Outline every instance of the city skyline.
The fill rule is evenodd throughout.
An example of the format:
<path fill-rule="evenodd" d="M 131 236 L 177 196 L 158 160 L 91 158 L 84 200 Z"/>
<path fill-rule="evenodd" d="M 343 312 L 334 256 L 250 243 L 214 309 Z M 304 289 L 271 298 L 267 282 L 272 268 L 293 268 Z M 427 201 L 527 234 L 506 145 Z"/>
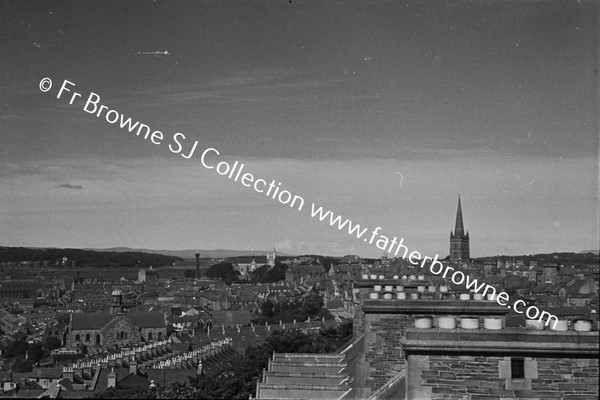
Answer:
<path fill-rule="evenodd" d="M 221 248 L 247 250 L 276 248 L 284 253 L 381 256 L 379 249 L 202 167 L 199 156 L 186 159 L 82 110 L 85 97 L 73 106 L 56 94 L 65 78 L 82 94 L 97 93 L 104 105 L 165 133 L 165 137 L 181 132 L 201 149 L 218 148 L 223 160 L 243 162 L 251 173 L 281 182 L 284 188 L 370 229 L 380 226 L 391 236 L 403 237 L 411 248 L 428 255 L 446 256 L 459 193 L 472 256 L 515 255 L 598 249 L 598 7 L 593 1 L 481 2 L 454 1 L 441 5 L 436 2 L 349 2 L 342 6 L 317 2 L 223 2 L 217 5 L 202 1 L 125 3 L 117 2 L 3 3 L 3 25 L 10 38 L 1 46 L 0 137 L 0 246 L 101 248 L 118 247 L 165 249 Z M 42 93 L 37 84 L 46 76 L 55 84 L 48 93 Z"/>

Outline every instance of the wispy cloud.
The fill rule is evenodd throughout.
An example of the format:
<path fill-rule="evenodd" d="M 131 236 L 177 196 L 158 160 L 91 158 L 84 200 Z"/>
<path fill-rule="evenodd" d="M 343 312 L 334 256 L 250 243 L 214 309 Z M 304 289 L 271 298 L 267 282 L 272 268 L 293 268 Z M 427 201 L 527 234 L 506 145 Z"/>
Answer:
<path fill-rule="evenodd" d="M 588 216 L 597 214 L 594 184 L 598 179 L 595 159 L 561 159 L 558 164 L 543 158 L 528 158 L 517 163 L 517 158 L 489 155 L 458 153 L 438 160 L 421 159 L 409 160 L 365 158 L 361 161 L 237 158 L 254 177 L 281 182 L 281 187 L 304 198 L 306 208 L 300 212 L 283 205 L 271 198 L 202 167 L 198 160 L 181 161 L 178 157 L 145 159 L 111 160 L 93 158 L 1 164 L 2 169 L 12 171 L 0 178 L 0 217 L 9 228 L 5 243 L 87 247 L 121 245 L 163 248 L 195 247 L 199 241 L 213 248 L 232 247 L 269 248 L 275 245 L 278 250 L 293 254 L 309 253 L 379 255 L 380 251 L 310 217 L 310 203 L 313 202 L 368 228 L 383 227 L 385 234 L 403 236 L 409 244 L 426 253 L 444 252 L 447 246 L 445 228 L 452 228 L 457 193 L 462 193 L 466 225 L 478 240 L 473 252 L 479 255 L 495 254 L 506 246 L 505 252 L 515 254 L 534 249 L 553 249 L 574 250 L 590 247 L 598 240 L 597 227 Z M 69 227 L 71 233 L 49 242 L 50 234 L 55 226 Z M 81 232 L 81 220 L 95 226 L 93 231 Z M 219 230 L 198 230 L 198 226 L 220 226 Z M 48 187 L 59 187 L 65 190 L 48 195 Z M 460 184 L 449 178 L 461 174 Z M 84 187 L 75 196 L 70 190 Z M 251 236 L 245 226 L 254 226 Z M 529 246 L 521 245 L 528 240 L 534 241 Z M 119 235 L 114 234 L 115 226 L 119 227 Z M 231 156 L 222 159 L 232 163 Z M 45 229 L 39 231 L 41 221 Z M 573 204 L 566 210 L 564 204 Z"/>
<path fill-rule="evenodd" d="M 71 189 L 80 190 L 84 188 L 80 185 L 73 185 L 69 183 L 65 183 L 54 187 L 59 188 Z"/>

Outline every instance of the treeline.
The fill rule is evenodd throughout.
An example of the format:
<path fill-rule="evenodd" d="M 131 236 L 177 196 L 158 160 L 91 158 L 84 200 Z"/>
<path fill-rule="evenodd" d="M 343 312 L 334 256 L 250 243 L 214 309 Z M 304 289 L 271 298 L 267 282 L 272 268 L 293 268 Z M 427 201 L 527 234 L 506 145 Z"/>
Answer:
<path fill-rule="evenodd" d="M 261 316 L 252 320 L 255 325 L 262 325 L 266 323 L 271 324 L 276 324 L 280 322 L 288 323 L 294 321 L 304 321 L 310 318 L 314 318 L 330 320 L 334 319 L 333 315 L 324 306 L 324 301 L 321 295 L 313 289 L 303 296 L 300 302 L 293 302 L 273 303 L 269 298 L 261 304 Z"/>
<path fill-rule="evenodd" d="M 249 280 L 242 279 L 241 274 L 235 268 L 231 262 L 223 262 L 221 263 L 210 266 L 205 273 L 206 276 L 212 279 L 223 279 L 227 285 L 231 285 L 233 283 L 275 283 L 285 280 L 285 273 L 288 267 L 287 264 L 282 264 L 278 263 L 272 267 L 264 265 L 249 273 Z M 189 278 L 193 278 L 195 274 L 195 270 L 186 270 L 184 273 L 185 277 Z"/>
<path fill-rule="evenodd" d="M 87 267 L 120 268 L 129 268 L 133 267 L 146 268 L 150 266 L 156 267 L 182 261 L 184 260 L 178 257 L 138 252 L 108 252 L 78 249 L 40 248 L 8 247 L 0 247 L 0 263 L 21 262 L 27 261 L 47 263 L 48 266 L 60 266 L 75 268 Z"/>

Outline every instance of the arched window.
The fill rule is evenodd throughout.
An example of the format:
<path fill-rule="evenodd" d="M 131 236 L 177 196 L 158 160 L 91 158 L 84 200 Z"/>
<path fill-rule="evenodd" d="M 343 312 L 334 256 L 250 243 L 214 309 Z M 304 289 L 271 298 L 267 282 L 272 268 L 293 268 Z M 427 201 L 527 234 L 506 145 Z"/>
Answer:
<path fill-rule="evenodd" d="M 163 334 L 162 332 L 158 332 L 158 339 L 159 341 L 162 340 Z"/>
<path fill-rule="evenodd" d="M 90 340 L 90 334 L 88 334 L 90 333 L 86 334 L 85 339 L 86 342 L 89 342 Z"/>
<path fill-rule="evenodd" d="M 148 340 L 153 340 L 153 334 L 154 333 L 150 332 L 148 334 Z"/>
<path fill-rule="evenodd" d="M 75 337 L 75 341 L 80 341 L 81 339 L 80 335 L 78 333 Z"/>

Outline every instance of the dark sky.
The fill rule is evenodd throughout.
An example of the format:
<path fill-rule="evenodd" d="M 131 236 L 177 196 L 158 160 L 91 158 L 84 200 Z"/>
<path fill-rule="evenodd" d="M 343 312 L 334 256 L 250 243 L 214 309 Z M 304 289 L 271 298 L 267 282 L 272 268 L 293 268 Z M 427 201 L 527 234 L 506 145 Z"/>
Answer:
<path fill-rule="evenodd" d="M 594 1 L 311 1 L 221 1 L 1 1 L 0 82 L 1 244 L 80 247 L 137 246 L 160 248 L 269 248 L 275 245 L 285 251 L 378 254 L 377 250 L 202 168 L 198 159 L 186 160 L 81 110 L 84 101 L 71 105 L 55 96 L 63 80 L 68 78 L 85 97 L 93 90 L 104 105 L 171 135 L 180 131 L 202 148 L 215 147 L 227 158 L 244 162 L 258 174 L 283 182 L 291 190 L 369 227 L 380 225 L 426 251 L 446 253 L 458 194 L 462 193 L 465 222 L 471 233 L 475 255 L 582 249 L 598 247 L 598 3 Z M 55 82 L 51 91 L 42 94 L 37 85 L 46 76 Z M 167 51 L 169 56 L 134 55 L 138 52 Z"/>

